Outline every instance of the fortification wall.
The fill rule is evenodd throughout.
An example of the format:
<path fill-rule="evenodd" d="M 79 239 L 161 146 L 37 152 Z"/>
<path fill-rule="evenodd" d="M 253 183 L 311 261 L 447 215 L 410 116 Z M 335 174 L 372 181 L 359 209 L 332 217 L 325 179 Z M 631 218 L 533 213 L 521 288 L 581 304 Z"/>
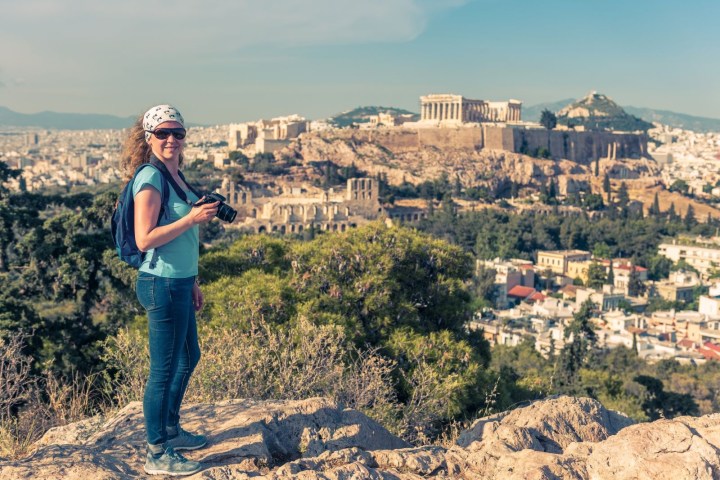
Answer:
<path fill-rule="evenodd" d="M 583 164 L 588 164 L 600 158 L 640 158 L 647 155 L 647 139 L 644 135 L 603 132 L 583 132 L 536 129 L 517 129 L 508 128 L 504 130 L 511 130 L 513 138 L 513 151 L 519 153 L 535 154 L 539 149 L 547 149 L 552 159 L 567 159 Z"/>
<path fill-rule="evenodd" d="M 435 127 L 421 128 L 397 128 L 335 131 L 332 136 L 354 141 L 375 143 L 394 153 L 411 153 L 427 147 L 455 150 L 480 150 L 484 148 L 533 155 L 537 154 L 542 150 L 547 150 L 551 159 L 565 159 L 586 165 L 603 158 L 639 158 L 647 156 L 647 137 L 643 135 L 625 133 L 548 130 L 539 128 L 528 129 L 498 125 L 484 124 L 475 127 L 439 128 Z"/>
<path fill-rule="evenodd" d="M 483 131 L 481 127 L 455 128 L 406 128 L 374 129 L 355 131 L 348 131 L 342 132 L 350 139 L 375 143 L 395 153 L 414 152 L 423 147 L 433 147 L 443 149 L 457 149 L 478 150 L 483 147 Z"/>
<path fill-rule="evenodd" d="M 483 148 L 483 131 L 481 127 L 459 127 L 457 128 L 430 128 L 418 129 L 419 145 L 426 147 L 430 146 L 438 148 L 478 150 Z"/>
<path fill-rule="evenodd" d="M 484 144 L 484 148 L 496 150 L 514 151 L 514 130 L 506 127 L 489 125 L 484 125 L 484 136 L 485 140 Z"/>

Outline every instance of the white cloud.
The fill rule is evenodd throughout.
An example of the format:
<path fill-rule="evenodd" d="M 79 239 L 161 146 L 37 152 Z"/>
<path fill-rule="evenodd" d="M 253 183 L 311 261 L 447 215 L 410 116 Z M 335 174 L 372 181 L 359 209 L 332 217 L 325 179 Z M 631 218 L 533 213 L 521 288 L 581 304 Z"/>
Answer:
<path fill-rule="evenodd" d="M 88 42 L 117 42 L 118 48 L 124 44 L 135 46 L 169 40 L 187 44 L 191 48 L 225 47 L 231 50 L 254 44 L 309 45 L 407 41 L 414 38 L 421 33 L 433 13 L 465 4 L 470 0 L 263 0 L 178 0 L 171 2 L 160 0 L 135 0 L 115 1 L 93 0 L 6 0 L 0 26 L 22 31 L 29 36 L 47 41 L 53 39 L 62 45 L 65 41 L 83 39 Z M 53 44 L 45 44 L 52 50 Z"/>

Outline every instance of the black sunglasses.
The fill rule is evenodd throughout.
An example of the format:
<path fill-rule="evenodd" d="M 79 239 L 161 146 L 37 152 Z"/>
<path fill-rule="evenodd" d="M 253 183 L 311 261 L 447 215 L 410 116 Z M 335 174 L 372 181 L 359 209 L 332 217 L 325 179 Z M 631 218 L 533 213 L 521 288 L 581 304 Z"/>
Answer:
<path fill-rule="evenodd" d="M 183 128 L 165 128 L 163 129 L 157 129 L 153 131 L 148 130 L 148 132 L 153 134 L 156 138 L 160 140 L 164 140 L 168 138 L 171 134 L 175 139 L 180 140 L 184 139 L 186 135 L 186 130 Z"/>

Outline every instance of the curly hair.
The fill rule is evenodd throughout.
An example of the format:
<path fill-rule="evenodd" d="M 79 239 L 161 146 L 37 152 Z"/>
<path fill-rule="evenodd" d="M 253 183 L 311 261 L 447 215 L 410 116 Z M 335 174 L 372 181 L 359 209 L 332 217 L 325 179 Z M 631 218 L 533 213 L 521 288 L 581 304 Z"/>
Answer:
<path fill-rule="evenodd" d="M 145 131 L 143 127 L 143 113 L 137 119 L 130 129 L 123 146 L 120 162 L 120 166 L 125 181 L 131 180 L 135 171 L 141 164 L 149 162 L 152 152 L 151 148 L 145 137 Z M 184 156 L 180 153 L 179 160 L 179 166 L 182 168 Z"/>

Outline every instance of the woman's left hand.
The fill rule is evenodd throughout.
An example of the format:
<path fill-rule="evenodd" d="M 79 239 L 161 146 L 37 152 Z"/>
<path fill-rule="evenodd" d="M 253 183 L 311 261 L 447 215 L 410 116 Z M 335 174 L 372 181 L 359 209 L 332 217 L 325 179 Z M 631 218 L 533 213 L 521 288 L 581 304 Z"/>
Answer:
<path fill-rule="evenodd" d="M 197 283 L 194 283 L 192 291 L 192 298 L 193 304 L 195 311 L 199 311 L 202 309 L 204 302 L 204 298 L 199 286 Z"/>

